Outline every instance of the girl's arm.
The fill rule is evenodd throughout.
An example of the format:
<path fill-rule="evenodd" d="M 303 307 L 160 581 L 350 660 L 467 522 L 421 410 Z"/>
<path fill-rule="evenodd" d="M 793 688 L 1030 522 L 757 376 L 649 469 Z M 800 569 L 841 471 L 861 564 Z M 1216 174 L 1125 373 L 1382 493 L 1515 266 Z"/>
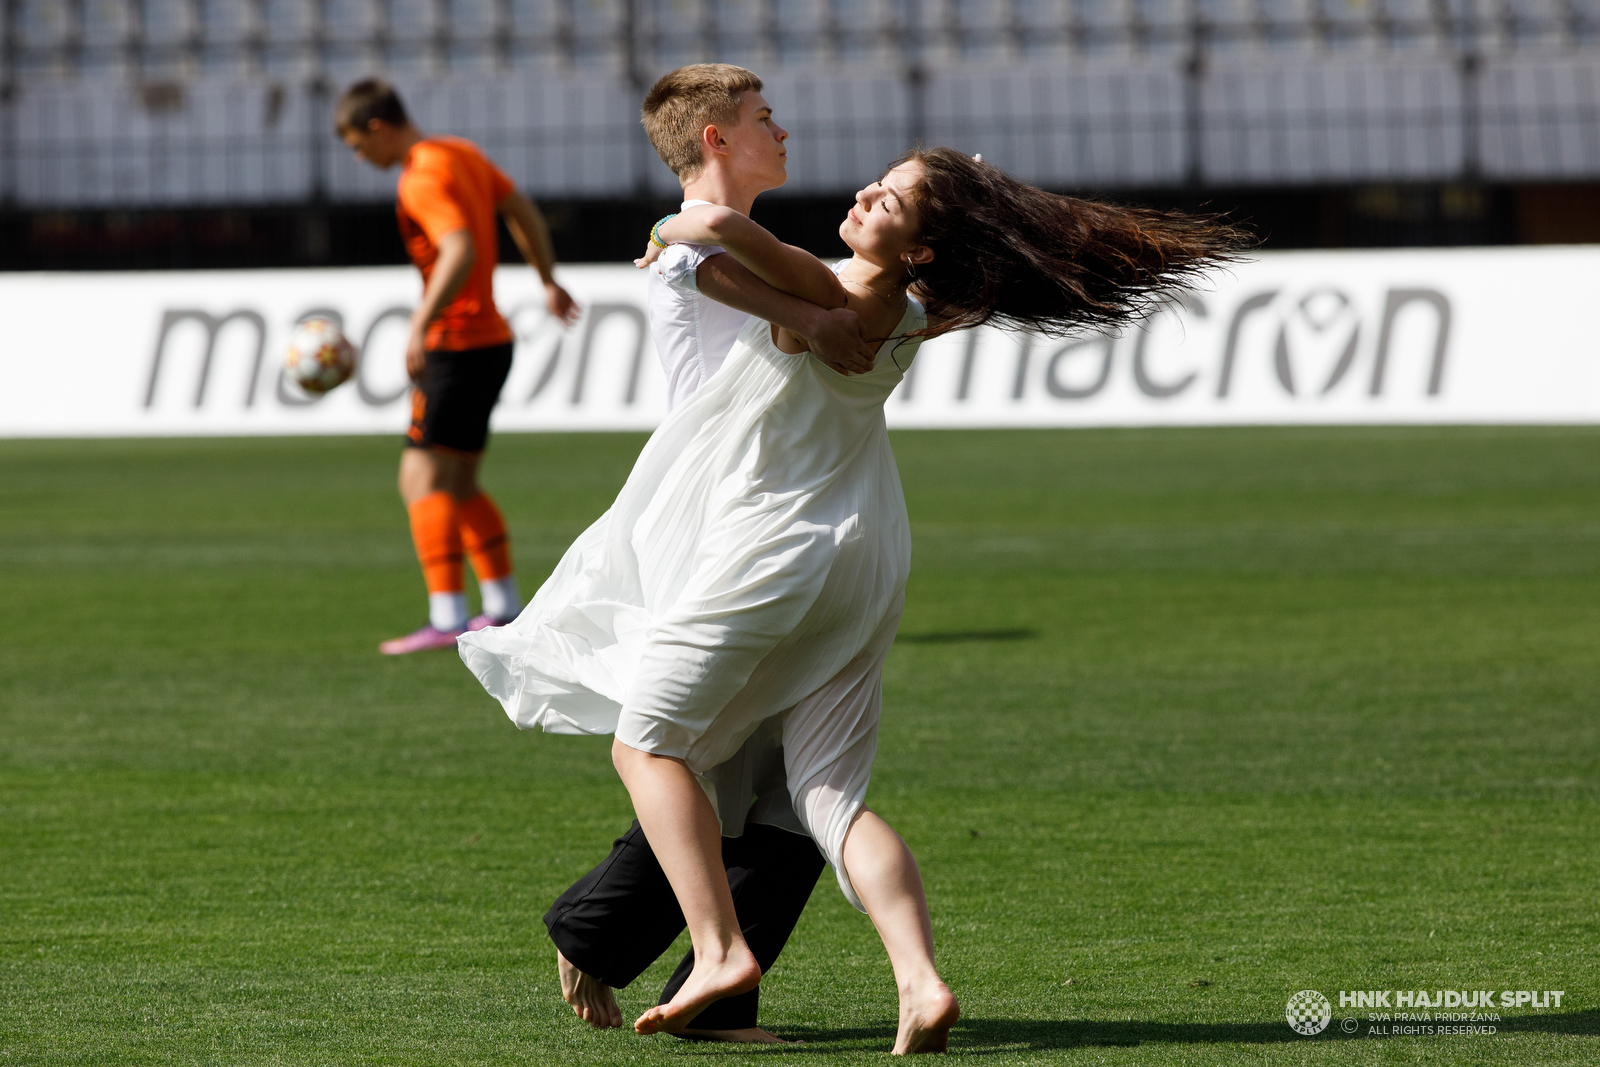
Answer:
<path fill-rule="evenodd" d="M 771 233 L 738 212 L 719 206 L 696 206 L 664 222 L 658 232 L 663 242 L 720 245 L 734 258 L 774 288 L 826 309 L 846 307 L 846 291 L 830 268 L 803 249 L 780 242 Z"/>

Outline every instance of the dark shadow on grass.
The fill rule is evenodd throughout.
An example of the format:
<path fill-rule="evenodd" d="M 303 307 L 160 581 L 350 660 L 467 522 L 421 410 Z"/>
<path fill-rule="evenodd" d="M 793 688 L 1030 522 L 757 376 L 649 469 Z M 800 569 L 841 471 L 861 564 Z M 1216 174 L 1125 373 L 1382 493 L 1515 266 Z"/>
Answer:
<path fill-rule="evenodd" d="M 967 1053 L 1000 1052 L 1022 1048 L 1035 1050 L 1093 1046 L 1131 1046 L 1146 1043 L 1187 1044 L 1271 1044 L 1295 1042 L 1441 1040 L 1486 1041 L 1509 1032 L 1534 1032 L 1564 1034 L 1600 1034 L 1600 1011 L 1507 1018 L 1497 1025 L 1496 1035 L 1367 1037 L 1364 1021 L 1353 1034 L 1343 1033 L 1338 1016 L 1322 1034 L 1308 1037 L 1293 1032 L 1284 1021 L 1198 1024 L 1135 1021 L 974 1019 L 960 1021 L 952 1035 L 952 1048 L 959 1044 Z"/>
<path fill-rule="evenodd" d="M 1585 1012 L 1505 1018 L 1497 1025 L 1497 1034 L 1468 1036 L 1409 1035 L 1390 1037 L 1366 1036 L 1364 1020 L 1356 1034 L 1343 1034 L 1337 1017 L 1323 1034 L 1308 1037 L 1295 1033 L 1283 1021 L 1197 1024 L 1143 1021 L 1049 1020 L 974 1018 L 959 1021 L 951 1034 L 950 1050 L 979 1055 L 1087 1047 L 1129 1047 L 1149 1043 L 1174 1044 L 1265 1044 L 1342 1041 L 1492 1041 L 1507 1033 L 1543 1033 L 1600 1037 L 1600 1012 Z M 824 1027 L 778 1027 L 778 1035 L 801 1044 L 759 1046 L 697 1045 L 693 1051 L 708 1054 L 729 1053 L 775 1055 L 837 1054 L 841 1045 L 867 1045 L 887 1051 L 896 1034 L 894 1025 L 829 1029 Z"/>
<path fill-rule="evenodd" d="M 1540 1015 L 1506 1018 L 1498 1025 L 1500 1032 L 1535 1032 L 1592 1036 L 1600 1037 L 1600 1011 L 1586 1011 L 1553 1015 Z"/>
<path fill-rule="evenodd" d="M 922 644 L 934 644 L 1026 640 L 1036 638 L 1039 631 L 1031 629 L 1000 629 L 996 630 L 952 631 L 941 631 L 922 633 L 902 633 L 897 636 L 896 641 L 901 643 Z"/>

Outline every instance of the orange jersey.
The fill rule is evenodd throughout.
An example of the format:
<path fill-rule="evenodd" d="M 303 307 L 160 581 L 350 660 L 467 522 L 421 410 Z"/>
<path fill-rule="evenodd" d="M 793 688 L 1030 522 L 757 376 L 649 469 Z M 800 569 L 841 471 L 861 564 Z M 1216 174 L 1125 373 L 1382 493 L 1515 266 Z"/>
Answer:
<path fill-rule="evenodd" d="M 397 215 L 401 234 L 409 255 L 427 282 L 438 255 L 438 240 L 446 234 L 465 229 L 471 233 L 477 253 L 472 269 L 456 296 L 429 325 L 425 340 L 428 349 L 456 351 L 502 344 L 513 340 L 511 331 L 494 304 L 493 275 L 498 257 L 497 205 L 514 189 L 512 182 L 471 142 L 455 137 L 431 137 L 414 145 L 405 157 L 398 185 Z"/>

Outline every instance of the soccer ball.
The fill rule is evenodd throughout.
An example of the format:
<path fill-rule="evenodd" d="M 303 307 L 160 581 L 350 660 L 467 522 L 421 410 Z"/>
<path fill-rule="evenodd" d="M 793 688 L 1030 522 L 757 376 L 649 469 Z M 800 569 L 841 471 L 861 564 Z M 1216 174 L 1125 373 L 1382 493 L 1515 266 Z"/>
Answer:
<path fill-rule="evenodd" d="M 355 371 L 356 354 L 352 346 L 344 337 L 338 324 L 328 318 L 313 317 L 297 324 L 290 337 L 285 359 L 285 373 L 307 393 L 322 394 L 347 381 Z"/>

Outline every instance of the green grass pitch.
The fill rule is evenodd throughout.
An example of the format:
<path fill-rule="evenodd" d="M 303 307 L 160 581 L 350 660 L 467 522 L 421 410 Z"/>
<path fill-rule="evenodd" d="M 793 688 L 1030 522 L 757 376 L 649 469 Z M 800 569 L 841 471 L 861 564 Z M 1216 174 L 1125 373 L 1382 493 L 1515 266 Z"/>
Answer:
<path fill-rule="evenodd" d="M 914 569 L 901 636 L 887 668 L 882 740 L 870 802 L 905 834 L 923 864 L 945 974 L 964 1005 L 951 1052 L 993 1063 L 1398 1063 L 1591 1064 L 1600 1061 L 1600 431 L 1457 428 L 903 433 L 894 436 L 914 526 Z M 753 1051 L 585 1029 L 560 1000 L 541 914 L 561 888 L 600 857 L 631 815 L 601 739 L 519 734 L 450 653 L 383 659 L 375 644 L 421 623 L 421 586 L 394 486 L 395 440 L 0 442 L 0 1064 L 556 1064 L 879 1061 L 895 1030 L 894 986 L 876 935 L 824 876 L 790 948 L 764 983 L 763 1023 L 805 1044 Z M 536 585 L 569 541 L 611 501 L 643 439 L 636 434 L 499 437 L 484 477 L 508 515 L 525 586 Z M 1285 1001 L 1298 989 L 1562 989 L 1561 1009 L 1505 1011 L 1494 1036 L 1382 1037 L 1340 1032 L 1300 1038 L 1284 1022 Z M 652 1004 L 674 956 L 619 995 L 629 1014 Z"/>

